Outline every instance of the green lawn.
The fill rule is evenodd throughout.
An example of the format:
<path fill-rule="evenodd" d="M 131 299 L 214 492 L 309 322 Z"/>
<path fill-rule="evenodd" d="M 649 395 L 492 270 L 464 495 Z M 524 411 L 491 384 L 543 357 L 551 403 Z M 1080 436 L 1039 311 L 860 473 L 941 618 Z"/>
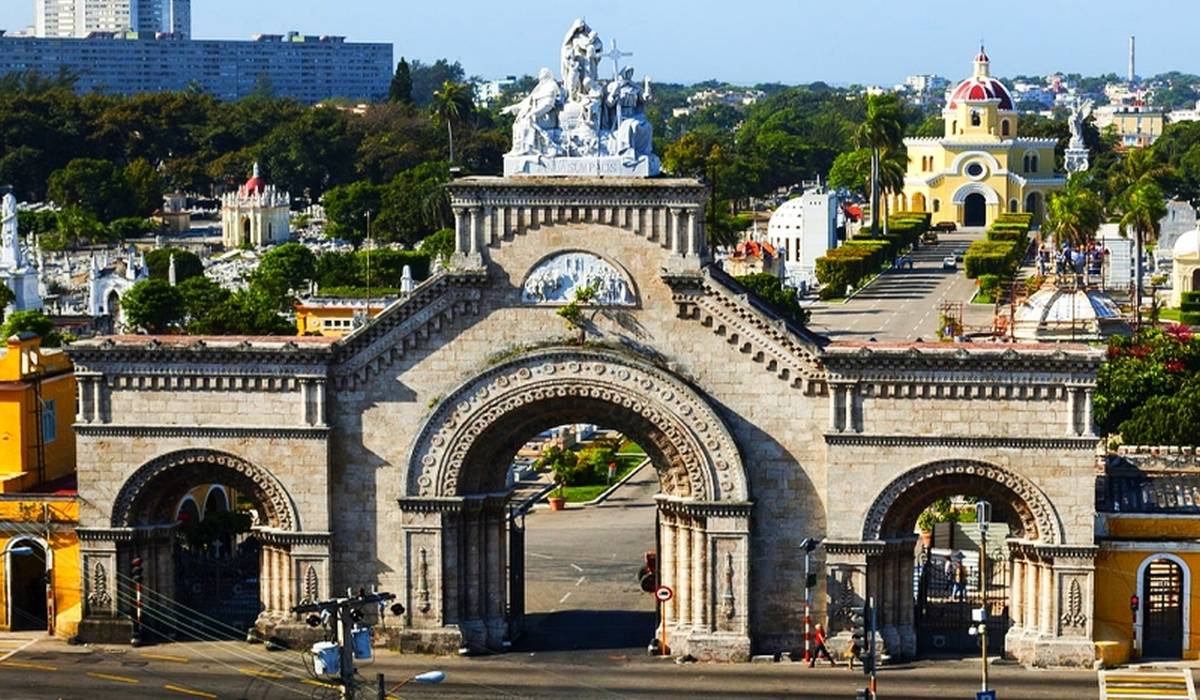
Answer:
<path fill-rule="evenodd" d="M 610 484 L 592 484 L 590 485 L 567 486 L 563 490 L 563 494 L 568 503 L 580 503 L 593 500 L 609 488 Z M 618 453 L 618 468 L 615 483 L 624 477 L 646 458 L 644 452 L 634 452 L 630 450 Z M 621 445 L 622 451 L 629 445 L 638 450 L 642 449 L 635 443 L 626 442 Z M 549 495 L 557 495 L 552 490 Z"/>
<path fill-rule="evenodd" d="M 1160 308 L 1158 311 L 1158 320 L 1179 322 L 1181 310 L 1173 308 Z"/>

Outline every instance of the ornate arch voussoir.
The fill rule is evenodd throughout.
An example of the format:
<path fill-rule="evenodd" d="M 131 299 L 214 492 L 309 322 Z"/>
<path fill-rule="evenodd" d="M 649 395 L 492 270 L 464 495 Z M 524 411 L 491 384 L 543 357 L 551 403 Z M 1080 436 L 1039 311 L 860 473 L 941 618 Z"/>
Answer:
<path fill-rule="evenodd" d="M 141 504 L 153 494 L 155 484 L 169 478 L 174 471 L 202 466 L 216 467 L 212 473 L 212 482 L 230 480 L 248 485 L 265 510 L 266 524 L 274 528 L 287 531 L 299 531 L 299 519 L 292 500 L 284 487 L 270 472 L 234 455 L 210 449 L 188 449 L 164 454 L 149 461 L 128 478 L 114 501 L 111 521 L 113 527 L 131 527 L 137 525 Z"/>
<path fill-rule="evenodd" d="M 607 404 L 615 410 L 655 426 L 663 436 L 669 436 L 673 452 L 672 464 L 658 466 L 669 474 L 664 483 L 678 496 L 711 501 L 747 501 L 748 487 L 740 455 L 729 429 L 707 400 L 690 385 L 665 370 L 610 350 L 556 349 L 531 353 L 490 369 L 463 384 L 441 401 L 427 420 L 409 453 L 406 493 L 414 497 L 461 497 L 463 470 L 475 468 L 468 458 L 490 429 L 506 417 L 541 401 L 581 399 Z"/>
<path fill-rule="evenodd" d="M 912 489 L 937 479 L 967 477 L 990 481 L 1016 496 L 1020 503 L 1012 503 L 1027 522 L 1026 538 L 1037 539 L 1050 545 L 1063 542 L 1062 528 L 1052 503 L 1039 488 L 1024 476 L 990 463 L 972 460 L 941 460 L 918 466 L 893 479 L 875 499 L 866 514 L 862 536 L 864 541 L 876 541 L 883 539 L 888 517 L 893 508 L 902 497 Z M 1031 526 L 1033 533 L 1028 532 Z"/>

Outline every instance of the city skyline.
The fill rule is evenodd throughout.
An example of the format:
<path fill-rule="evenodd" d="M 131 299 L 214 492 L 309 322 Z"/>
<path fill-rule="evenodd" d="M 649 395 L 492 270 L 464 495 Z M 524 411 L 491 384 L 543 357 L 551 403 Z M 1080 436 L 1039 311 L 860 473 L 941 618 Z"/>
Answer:
<path fill-rule="evenodd" d="M 987 22 L 961 18 L 959 5 L 942 0 L 927 3 L 919 14 L 906 7 L 857 2 L 802 7 L 781 1 L 757 2 L 741 22 L 731 23 L 722 4 L 706 0 L 690 3 L 685 14 L 678 3 L 643 5 L 582 0 L 561 11 L 523 2 L 502 11 L 478 0 L 464 0 L 452 16 L 437 5 L 398 5 L 362 0 L 352 3 L 360 12 L 346 12 L 346 5 L 315 4 L 296 17 L 294 3 L 270 0 L 247 6 L 228 0 L 212 0 L 195 6 L 192 19 L 195 38 L 244 39 L 255 33 L 280 34 L 293 29 L 302 33 L 344 35 L 355 41 L 383 41 L 395 44 L 395 56 L 431 62 L 439 58 L 460 61 L 468 74 L 488 78 L 535 73 L 540 66 L 556 67 L 553 42 L 525 40 L 562 33 L 575 16 L 585 16 L 607 42 L 614 38 L 635 56 L 627 60 L 658 81 L 690 83 L 713 79 L 742 84 L 765 82 L 895 84 L 909 74 L 934 73 L 953 79 L 970 71 L 969 59 L 981 39 L 987 45 L 997 75 L 1042 74 L 1058 71 L 1097 75 L 1111 72 L 1124 76 L 1128 35 L 1138 36 L 1138 73 L 1146 76 L 1173 70 L 1194 73 L 1186 28 L 1200 21 L 1200 8 L 1150 0 L 1131 22 L 1115 2 L 1092 3 L 1086 15 L 1076 17 L 1076 10 L 1063 4 L 1017 0 L 1010 12 L 987 17 Z M 6 16 L 4 30 L 20 30 L 33 23 L 33 2 L 22 2 Z M 858 42 L 855 29 L 887 28 L 900 42 Z M 486 22 L 463 24 L 463 17 L 486 17 Z M 1169 14 L 1173 21 L 1157 21 Z"/>

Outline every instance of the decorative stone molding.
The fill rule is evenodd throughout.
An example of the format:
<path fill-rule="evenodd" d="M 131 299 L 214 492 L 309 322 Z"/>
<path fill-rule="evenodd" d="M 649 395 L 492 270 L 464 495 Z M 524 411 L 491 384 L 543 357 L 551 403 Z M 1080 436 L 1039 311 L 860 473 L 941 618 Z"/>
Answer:
<path fill-rule="evenodd" d="M 882 555 L 886 545 L 885 541 L 846 541 L 826 540 L 822 545 L 827 554 L 838 555 L 848 555 L 861 557 L 865 563 L 866 557 Z"/>
<path fill-rule="evenodd" d="M 672 451 L 659 466 L 665 494 L 708 501 L 745 502 L 748 490 L 740 455 L 728 428 L 704 398 L 677 377 L 644 362 L 613 351 L 563 348 L 538 351 L 495 367 L 458 387 L 438 405 L 423 427 L 410 453 L 407 486 L 408 496 L 449 497 L 460 495 L 460 478 L 496 466 L 489 461 L 496 455 L 481 456 L 473 453 L 480 438 L 503 419 L 510 419 L 521 412 L 541 410 L 538 406 L 545 401 L 596 402 L 612 409 L 617 417 L 651 427 L 661 435 L 655 446 Z"/>
<path fill-rule="evenodd" d="M 339 340 L 334 347 L 334 373 L 337 388 L 352 389 L 399 361 L 411 350 L 458 317 L 477 314 L 482 296 L 480 287 L 488 280 L 485 271 L 459 272 L 443 272 L 435 274 L 420 285 L 409 295 L 394 303 L 365 325 Z"/>
<path fill-rule="evenodd" d="M 215 337 L 173 336 L 167 339 L 151 336 L 116 336 L 78 341 L 67 346 L 65 350 L 79 371 L 92 372 L 102 367 L 111 369 L 115 375 L 163 375 L 169 383 L 171 374 L 178 374 L 178 381 L 195 381 L 203 376 L 246 377 L 285 376 L 297 373 L 310 373 L 330 362 L 332 338 L 254 337 Z M 180 371 L 189 367 L 197 368 L 194 373 Z"/>
<path fill-rule="evenodd" d="M 113 606 L 113 599 L 108 590 L 109 583 L 107 571 L 102 561 L 95 561 L 91 569 L 89 577 L 89 591 L 87 597 L 88 606 L 90 610 L 110 610 Z"/>
<path fill-rule="evenodd" d="M 1031 482 L 1023 476 L 988 463 L 968 460 L 950 460 L 932 462 L 907 471 L 893 480 L 875 500 L 867 512 L 862 535 L 863 540 L 881 540 L 889 512 L 901 497 L 912 489 L 919 489 L 927 482 L 947 477 L 966 476 L 992 481 L 1013 493 L 1021 501 L 1013 508 L 1021 517 L 1025 527 L 1027 539 L 1037 539 L 1047 543 L 1057 543 L 1062 541 L 1062 531 L 1052 505 L 1047 497 Z"/>
<path fill-rule="evenodd" d="M 681 317 L 698 321 L 743 354 L 748 354 L 766 370 L 793 387 L 805 389 L 812 393 L 823 391 L 825 374 L 820 360 L 822 339 L 780 315 L 766 304 L 759 302 L 719 267 L 709 265 L 699 272 L 663 274 L 663 279 L 670 286 Z"/>
<path fill-rule="evenodd" d="M 886 382 L 944 382 L 952 378 L 956 381 L 977 381 L 981 383 L 1061 385 L 1064 381 L 1084 387 L 1094 386 L 1094 377 L 1105 357 L 1105 352 L 1081 346 L 1031 345 L 1015 346 L 971 346 L 928 343 L 924 344 L 903 344 L 836 342 L 825 347 L 822 359 L 831 377 Z"/>
<path fill-rule="evenodd" d="M 315 566 L 312 564 L 307 564 L 304 576 L 303 595 L 299 604 L 304 605 L 312 604 L 318 602 L 320 598 L 319 579 Z"/>
<path fill-rule="evenodd" d="M 556 252 L 542 259 L 531 269 L 522 282 L 522 303 L 538 305 L 563 305 L 573 301 L 577 290 L 590 286 L 596 297 L 588 304 L 601 307 L 632 307 L 638 304 L 636 289 L 631 277 L 620 265 L 588 251 L 568 250 Z"/>
<path fill-rule="evenodd" d="M 742 503 L 730 502 L 708 502 L 688 500 L 682 500 L 661 495 L 655 497 L 662 513 L 676 514 L 699 518 L 719 517 L 734 518 L 749 518 L 753 508 L 753 503 L 749 502 Z"/>
<path fill-rule="evenodd" d="M 824 437 L 826 444 L 838 446 L 928 447 L 967 448 L 1005 448 L 1059 450 L 1094 450 L 1099 442 L 1098 438 L 1053 438 L 1031 437 L 977 436 L 884 435 L 855 433 L 826 433 Z"/>
<path fill-rule="evenodd" d="M 294 531 L 284 531 L 272 528 L 256 527 L 254 531 L 262 543 L 281 547 L 302 546 L 328 547 L 332 542 L 332 534 L 327 532 L 306 531 L 302 532 Z"/>
<path fill-rule="evenodd" d="M 205 475 L 215 481 L 232 478 L 245 485 L 250 493 L 266 511 L 266 520 L 272 528 L 295 531 L 299 528 L 298 516 L 287 492 L 274 476 L 265 470 L 231 454 L 207 449 L 190 449 L 165 454 L 146 463 L 128 478 L 113 503 L 112 527 L 131 527 L 137 524 L 138 515 L 137 510 L 144 498 L 154 494 L 154 483 L 178 470 L 189 470 L 204 467 Z"/>
<path fill-rule="evenodd" d="M 149 425 L 77 424 L 73 427 L 78 435 L 93 437 L 197 438 L 208 438 L 231 439 L 244 438 L 326 440 L 331 430 L 327 427 L 298 427 L 276 426 L 268 427 L 246 426 L 203 426 Z"/>
<path fill-rule="evenodd" d="M 1087 626 L 1087 616 L 1084 611 L 1083 594 L 1078 577 L 1072 577 L 1068 579 L 1064 579 L 1064 583 L 1070 582 L 1065 586 L 1065 599 L 1061 607 L 1062 611 L 1060 622 L 1064 633 L 1084 634 Z"/>

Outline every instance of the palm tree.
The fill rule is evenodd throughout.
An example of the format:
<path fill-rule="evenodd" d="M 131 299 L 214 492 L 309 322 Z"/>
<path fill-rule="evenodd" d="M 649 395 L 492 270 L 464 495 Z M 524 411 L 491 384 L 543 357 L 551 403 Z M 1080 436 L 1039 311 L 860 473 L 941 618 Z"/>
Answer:
<path fill-rule="evenodd" d="M 1119 198 L 1131 190 L 1133 186 L 1140 182 L 1147 181 L 1152 181 L 1162 186 L 1166 180 L 1173 174 L 1172 168 L 1158 160 L 1154 152 L 1147 148 L 1135 148 L 1127 151 L 1121 161 L 1121 167 L 1113 171 L 1109 178 L 1109 191 Z"/>
<path fill-rule="evenodd" d="M 1044 230 L 1054 235 L 1055 248 L 1059 247 L 1064 238 L 1075 247 L 1082 246 L 1093 238 L 1103 220 L 1103 202 L 1090 185 L 1090 181 L 1080 173 L 1072 176 L 1064 189 L 1051 195 L 1046 203 L 1047 213 Z"/>
<path fill-rule="evenodd" d="M 449 162 L 452 166 L 455 160 L 454 137 L 453 127 L 455 123 L 461 123 L 473 110 L 473 97 L 471 85 L 444 80 L 442 87 L 434 92 L 432 107 L 435 118 L 445 124 L 448 132 L 449 152 Z"/>
<path fill-rule="evenodd" d="M 889 232 L 888 220 L 889 216 L 888 204 L 890 196 L 903 191 L 905 174 L 908 166 L 908 158 L 905 150 L 901 148 L 887 148 L 881 152 L 878 160 L 877 171 L 878 186 L 882 193 L 884 206 L 883 220 L 883 236 L 887 236 Z"/>
<path fill-rule="evenodd" d="M 1121 233 L 1127 236 L 1127 231 L 1132 228 L 1136 236 L 1134 305 L 1136 323 L 1140 328 L 1141 314 L 1143 267 L 1143 251 L 1147 236 L 1154 238 L 1158 236 L 1160 222 L 1166 215 L 1165 197 L 1161 188 L 1152 180 L 1147 179 L 1135 183 L 1121 195 L 1118 205 L 1121 215 L 1119 223 Z"/>
<path fill-rule="evenodd" d="M 898 149 L 902 142 L 903 132 L 903 118 L 896 97 L 889 95 L 872 95 L 867 98 L 865 118 L 855 131 L 855 143 L 860 147 L 868 147 L 871 151 L 871 194 L 872 232 L 878 232 L 880 187 L 879 174 L 881 152 L 886 149 Z"/>

